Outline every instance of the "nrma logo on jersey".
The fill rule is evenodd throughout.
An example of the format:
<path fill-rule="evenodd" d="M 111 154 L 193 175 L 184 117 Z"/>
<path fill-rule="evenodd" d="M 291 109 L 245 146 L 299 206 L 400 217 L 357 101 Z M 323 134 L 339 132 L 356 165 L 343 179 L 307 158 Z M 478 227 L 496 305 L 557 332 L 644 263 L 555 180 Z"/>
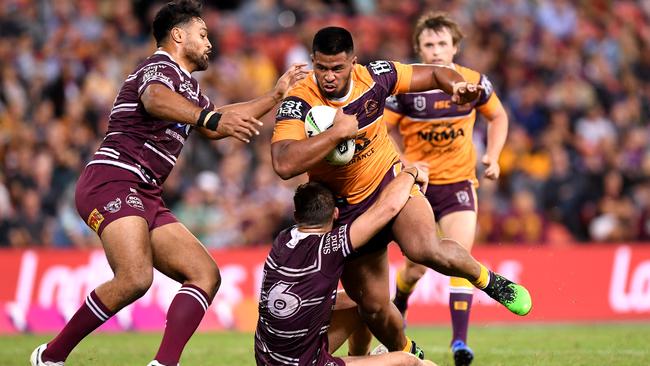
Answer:
<path fill-rule="evenodd" d="M 453 143 L 455 139 L 465 135 L 465 131 L 461 128 L 455 129 L 452 123 L 445 123 L 443 124 L 437 124 L 433 125 L 431 129 L 418 132 L 418 137 L 423 140 L 427 141 L 436 147 L 445 147 Z"/>

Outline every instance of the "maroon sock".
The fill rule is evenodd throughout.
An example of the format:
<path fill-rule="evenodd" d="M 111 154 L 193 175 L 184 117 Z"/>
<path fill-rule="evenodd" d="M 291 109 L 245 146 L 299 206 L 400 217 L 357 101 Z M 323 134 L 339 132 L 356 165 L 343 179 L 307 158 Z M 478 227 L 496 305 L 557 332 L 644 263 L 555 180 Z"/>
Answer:
<path fill-rule="evenodd" d="M 470 293 L 450 292 L 449 305 L 451 315 L 453 332 L 452 343 L 457 340 L 461 340 L 465 343 L 467 343 L 467 336 L 470 312 L 473 295 Z"/>
<path fill-rule="evenodd" d="M 158 362 L 168 366 L 177 366 L 182 352 L 186 344 L 199 325 L 211 301 L 205 292 L 200 288 L 196 286 L 187 284 L 182 286 L 174 298 L 168 310 L 165 330 L 161 344 L 155 358 Z"/>
<path fill-rule="evenodd" d="M 107 309 L 93 290 L 86 298 L 84 303 L 77 311 L 61 331 L 48 345 L 42 356 L 42 361 L 65 361 L 68 356 L 73 349 L 79 342 L 111 317 L 113 313 Z"/>

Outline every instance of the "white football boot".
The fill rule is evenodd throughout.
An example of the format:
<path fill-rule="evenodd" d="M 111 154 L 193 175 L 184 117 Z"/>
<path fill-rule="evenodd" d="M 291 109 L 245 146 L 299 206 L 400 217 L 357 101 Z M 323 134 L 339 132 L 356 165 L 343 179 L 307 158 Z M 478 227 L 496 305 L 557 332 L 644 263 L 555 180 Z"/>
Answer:
<path fill-rule="evenodd" d="M 44 361 L 40 358 L 43 352 L 47 347 L 47 344 L 43 344 L 39 346 L 31 353 L 30 360 L 31 366 L 64 366 L 64 362 L 62 361 L 60 362 Z"/>

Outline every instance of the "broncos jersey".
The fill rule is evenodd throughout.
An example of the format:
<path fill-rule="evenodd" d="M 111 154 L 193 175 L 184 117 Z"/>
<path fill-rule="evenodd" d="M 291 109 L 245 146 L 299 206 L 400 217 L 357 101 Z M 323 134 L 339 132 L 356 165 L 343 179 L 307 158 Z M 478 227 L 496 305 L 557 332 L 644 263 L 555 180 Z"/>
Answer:
<path fill-rule="evenodd" d="M 323 161 L 308 171 L 310 179 L 327 185 L 337 196 L 346 198 L 349 203 L 357 203 L 369 196 L 378 187 L 386 173 L 399 159 L 399 155 L 389 138 L 386 126 L 382 121 L 386 98 L 391 95 L 405 92 L 409 89 L 413 70 L 412 66 L 390 61 L 374 61 L 365 66 L 356 64 L 351 72 L 349 93 L 340 99 L 328 99 L 321 95 L 313 72 L 293 87 L 278 109 L 272 142 L 284 140 L 301 140 L 307 138 L 304 127 L 306 115 L 312 106 L 325 105 L 336 108 L 342 108 L 345 113 L 356 115 L 359 122 L 359 129 L 356 139 L 355 155 L 349 163 L 343 166 L 334 166 Z"/>

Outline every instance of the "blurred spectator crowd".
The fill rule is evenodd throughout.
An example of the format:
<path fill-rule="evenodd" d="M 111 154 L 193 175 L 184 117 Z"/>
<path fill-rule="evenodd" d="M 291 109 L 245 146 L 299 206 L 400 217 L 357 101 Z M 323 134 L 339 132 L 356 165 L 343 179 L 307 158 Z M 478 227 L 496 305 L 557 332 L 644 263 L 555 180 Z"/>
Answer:
<path fill-rule="evenodd" d="M 446 10 L 460 23 L 466 35 L 456 61 L 489 75 L 510 116 L 510 134 L 501 158 L 502 176 L 496 184 L 482 179 L 479 191 L 479 243 L 548 243 L 650 241 L 650 86 L 650 1 L 560 0 L 401 0 L 233 0 L 205 2 L 204 18 L 212 35 L 213 59 L 209 70 L 197 74 L 204 92 L 218 105 L 250 99 L 273 87 L 277 77 L 293 62 L 309 60 L 311 35 L 323 25 L 340 25 L 352 30 L 360 63 L 381 59 L 416 62 L 410 42 L 412 24 L 426 10 Z M 126 75 L 155 50 L 149 27 L 159 2 L 142 0 L 0 0 L 0 246 L 31 246 L 82 247 L 99 245 L 96 237 L 78 216 L 74 204 L 74 183 L 103 137 L 112 103 Z M 292 193 L 305 176 L 284 182 L 274 174 L 270 161 L 270 141 L 274 115 L 268 114 L 262 134 L 248 145 L 227 139 L 216 142 L 192 137 L 166 185 L 164 198 L 177 217 L 209 247 L 267 244 L 278 230 L 292 222 Z M 474 133 L 478 150 L 484 149 L 486 123 L 479 119 Z"/>

